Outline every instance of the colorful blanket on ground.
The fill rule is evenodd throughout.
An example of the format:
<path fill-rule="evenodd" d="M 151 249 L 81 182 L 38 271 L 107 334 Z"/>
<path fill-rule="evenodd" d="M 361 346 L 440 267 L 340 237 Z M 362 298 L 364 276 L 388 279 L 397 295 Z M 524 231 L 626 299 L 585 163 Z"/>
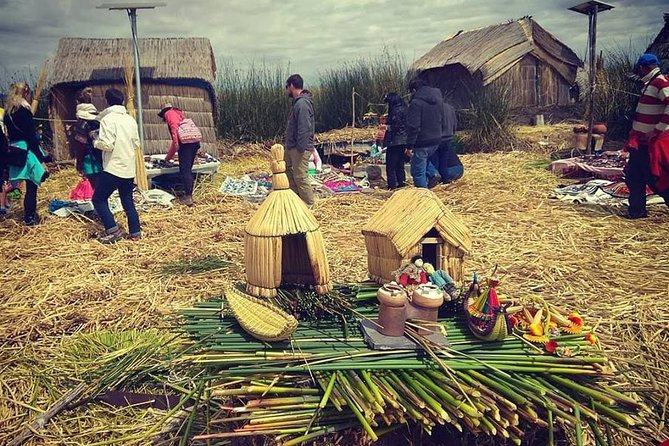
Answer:
<path fill-rule="evenodd" d="M 616 157 L 604 157 L 596 158 L 576 157 L 572 158 L 558 160 L 551 163 L 549 168 L 551 172 L 567 176 L 577 176 L 585 174 L 589 174 L 603 179 L 614 180 L 622 178 L 623 172 L 624 162 Z"/>
<path fill-rule="evenodd" d="M 592 180 L 582 184 L 578 184 L 556 188 L 548 197 L 577 204 L 589 204 L 615 206 L 628 206 L 629 191 L 624 182 L 620 181 L 615 182 L 606 180 Z M 648 187 L 646 191 L 648 205 L 665 203 L 663 199 L 654 194 Z"/>
<path fill-rule="evenodd" d="M 361 191 L 361 188 L 355 184 L 354 180 L 350 180 L 331 180 L 322 182 L 324 187 L 325 187 L 334 193 L 356 193 Z"/>

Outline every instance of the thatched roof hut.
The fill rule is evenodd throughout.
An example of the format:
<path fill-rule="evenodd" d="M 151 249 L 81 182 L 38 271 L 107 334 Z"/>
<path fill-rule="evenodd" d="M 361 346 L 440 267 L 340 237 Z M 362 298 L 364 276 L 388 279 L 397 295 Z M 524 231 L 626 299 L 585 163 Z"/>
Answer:
<path fill-rule="evenodd" d="M 669 13 L 664 13 L 664 26 L 649 47 L 647 48 L 646 52 L 652 53 L 658 56 L 662 63 L 662 72 L 666 74 L 669 69 Z"/>
<path fill-rule="evenodd" d="M 257 297 L 274 297 L 277 293 L 277 288 L 282 284 L 312 285 L 318 293 L 326 293 L 331 290 L 329 267 L 320 226 L 307 206 L 289 187 L 288 179 L 285 173 L 284 149 L 282 145 L 278 144 L 271 147 L 272 158 L 271 167 L 273 174 L 273 190 L 259 208 L 247 224 L 245 231 L 245 262 L 247 281 L 247 292 Z"/>
<path fill-rule="evenodd" d="M 464 256 L 471 250 L 472 242 L 469 229 L 439 199 L 431 190 L 419 188 L 408 188 L 397 191 L 372 217 L 364 226 L 362 232 L 365 238 L 368 257 L 368 269 L 370 277 L 380 283 L 386 283 L 393 280 L 391 273 L 414 256 L 422 256 L 425 261 L 433 264 L 435 268 L 447 271 L 457 281 L 463 280 L 463 266 Z"/>
<path fill-rule="evenodd" d="M 169 102 L 185 111 L 201 129 L 203 134 L 202 149 L 217 156 L 215 123 L 216 97 L 213 85 L 216 71 L 215 60 L 210 42 L 205 38 L 146 38 L 139 41 L 141 68 L 143 115 L 145 134 L 145 154 L 167 153 L 171 139 L 167 127 L 157 115 L 162 103 Z M 71 155 L 63 123 L 75 118 L 76 93 L 84 86 L 92 86 L 94 94 L 93 102 L 100 111 L 106 107 L 104 92 L 108 87 L 116 87 L 125 92 L 125 72 L 133 63 L 131 42 L 127 39 L 102 39 L 64 38 L 60 41 L 50 71 L 50 113 L 54 123 L 54 151 L 56 159 L 69 159 Z"/>
<path fill-rule="evenodd" d="M 548 32 L 530 17 L 525 17 L 518 20 L 471 31 L 461 31 L 441 42 L 413 63 L 411 70 L 423 75 L 432 86 L 438 87 L 448 94 L 456 105 L 465 106 L 469 104 L 469 91 L 479 86 L 488 87 L 497 85 L 509 88 L 512 106 L 534 106 L 565 105 L 570 102 L 569 90 L 575 81 L 577 70 L 583 63 L 572 50 Z"/>

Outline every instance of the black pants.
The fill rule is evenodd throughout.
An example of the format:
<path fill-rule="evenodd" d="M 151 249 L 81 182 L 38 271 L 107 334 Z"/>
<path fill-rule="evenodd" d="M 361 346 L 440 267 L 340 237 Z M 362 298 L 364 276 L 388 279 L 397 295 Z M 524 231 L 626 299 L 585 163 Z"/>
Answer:
<path fill-rule="evenodd" d="M 135 207 L 133 199 L 134 178 L 121 178 L 107 172 L 103 172 L 98 175 L 97 183 L 92 200 L 95 210 L 102 221 L 108 234 L 109 233 L 118 229 L 116 222 L 112 213 L 109 208 L 108 200 L 114 191 L 118 190 L 121 203 L 126 214 L 128 223 L 128 231 L 131 236 L 136 236 L 141 234 L 141 229 L 139 217 Z"/>
<path fill-rule="evenodd" d="M 387 181 L 389 189 L 393 189 L 405 186 L 406 177 L 405 166 L 405 145 L 395 145 L 387 148 L 386 153 L 386 167 Z"/>
<path fill-rule="evenodd" d="M 629 214 L 632 218 L 646 215 L 646 188 L 647 184 L 656 193 L 665 200 L 665 204 L 669 205 L 669 189 L 659 193 L 656 187 L 655 180 L 650 171 L 650 159 L 647 146 L 641 146 L 636 150 L 631 152 L 629 158 L 625 171 L 625 182 L 630 192 L 629 203 Z"/>
<path fill-rule="evenodd" d="M 29 180 L 25 180 L 26 192 L 24 198 L 24 221 L 27 222 L 32 219 L 36 216 L 37 200 L 37 194 L 38 186 Z"/>
<path fill-rule="evenodd" d="M 179 171 L 182 178 L 185 194 L 188 196 L 192 195 L 193 191 L 194 178 L 193 176 L 192 169 L 197 153 L 200 148 L 200 143 L 191 143 L 187 144 L 180 144 L 178 151 L 179 157 Z"/>

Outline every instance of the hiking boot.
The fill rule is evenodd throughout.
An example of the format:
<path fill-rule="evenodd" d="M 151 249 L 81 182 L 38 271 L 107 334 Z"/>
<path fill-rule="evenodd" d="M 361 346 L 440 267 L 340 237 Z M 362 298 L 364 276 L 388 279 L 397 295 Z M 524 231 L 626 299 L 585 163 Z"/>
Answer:
<path fill-rule="evenodd" d="M 193 205 L 192 195 L 186 195 L 181 198 L 181 203 L 185 205 L 185 206 L 192 207 Z"/>
<path fill-rule="evenodd" d="M 141 233 L 137 233 L 135 234 L 131 234 L 129 235 L 129 239 L 132 241 L 137 241 L 141 240 L 142 237 Z"/>
<path fill-rule="evenodd" d="M 107 231 L 106 235 L 103 236 L 98 239 L 100 243 L 105 244 L 110 244 L 115 243 L 123 238 L 123 234 L 120 228 L 116 228 L 111 230 L 112 231 Z"/>

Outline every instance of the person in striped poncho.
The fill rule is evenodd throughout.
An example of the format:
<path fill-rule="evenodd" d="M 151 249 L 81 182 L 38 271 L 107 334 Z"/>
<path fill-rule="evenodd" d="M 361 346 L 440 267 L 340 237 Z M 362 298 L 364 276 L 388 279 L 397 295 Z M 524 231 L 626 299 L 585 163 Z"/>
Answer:
<path fill-rule="evenodd" d="M 646 188 L 647 184 L 656 193 L 664 199 L 669 207 L 669 78 L 660 72 L 659 59 L 653 54 L 646 53 L 641 56 L 636 65 L 637 72 L 645 83 L 637 106 L 632 128 L 625 150 L 629 155 L 625 171 L 625 181 L 630 192 L 628 213 L 627 218 L 634 219 L 647 217 L 646 204 Z"/>

